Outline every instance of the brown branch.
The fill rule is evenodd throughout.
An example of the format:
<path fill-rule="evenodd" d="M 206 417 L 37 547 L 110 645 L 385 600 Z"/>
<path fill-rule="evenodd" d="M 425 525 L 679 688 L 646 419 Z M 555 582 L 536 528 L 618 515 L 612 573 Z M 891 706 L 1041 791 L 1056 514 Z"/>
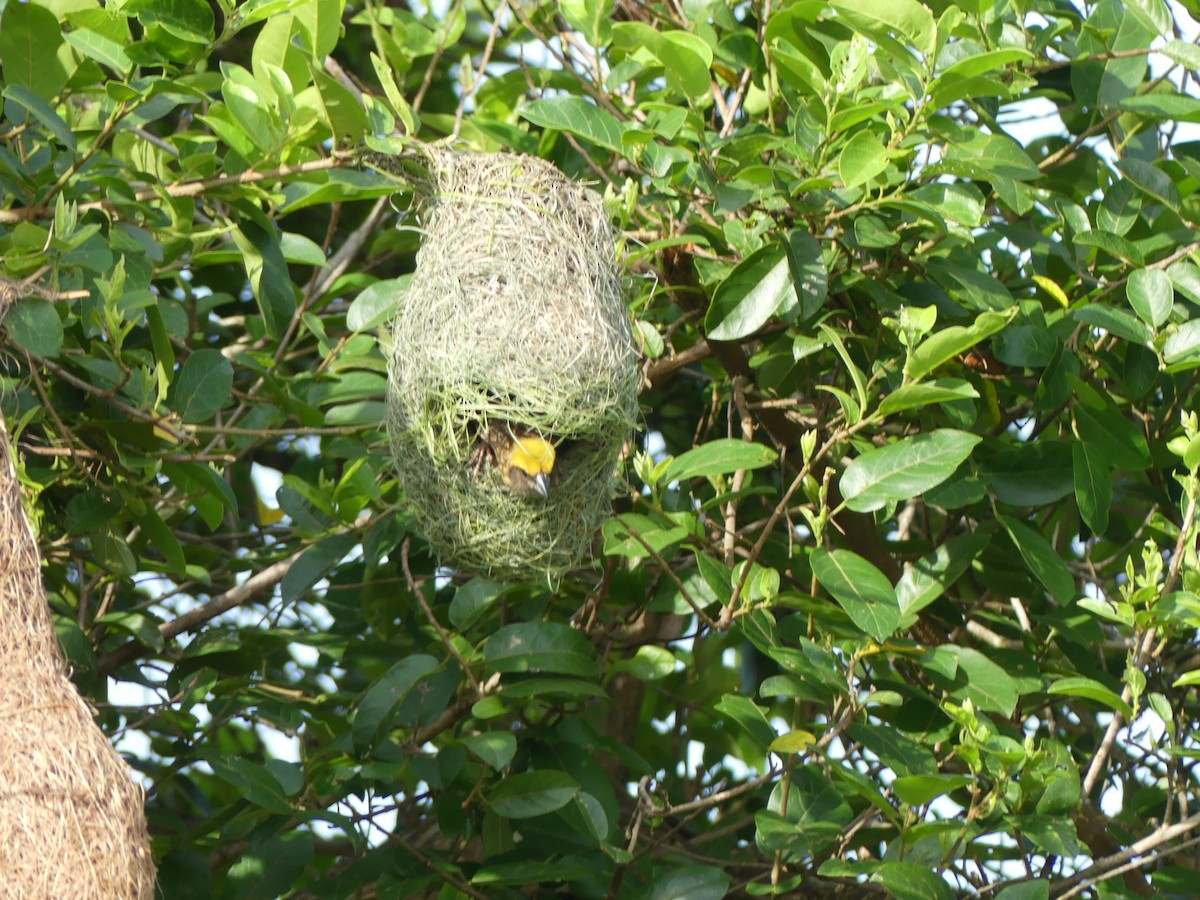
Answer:
<path fill-rule="evenodd" d="M 291 567 L 304 551 L 299 551 L 271 565 L 203 605 L 159 626 L 159 631 L 164 640 L 170 640 L 232 609 L 248 602 L 263 592 L 271 589 L 284 578 Z M 150 648 L 136 642 L 131 642 L 101 658 L 98 670 L 104 674 L 111 674 L 122 666 L 147 654 Z"/>
<path fill-rule="evenodd" d="M 207 179 L 174 183 L 169 185 L 144 188 L 135 192 L 134 199 L 138 202 L 144 202 L 163 196 L 174 198 L 195 197 L 220 187 L 258 183 L 310 172 L 321 171 L 342 167 L 345 157 L 337 155 L 292 166 L 281 166 L 271 170 L 260 172 L 249 170 L 233 176 L 223 175 Z M 0 224 L 13 224 L 48 217 L 53 211 L 45 205 L 34 206 L 0 211 Z M 114 210 L 117 206 L 110 200 L 99 200 L 79 204 L 78 209 L 82 212 L 98 209 Z"/>

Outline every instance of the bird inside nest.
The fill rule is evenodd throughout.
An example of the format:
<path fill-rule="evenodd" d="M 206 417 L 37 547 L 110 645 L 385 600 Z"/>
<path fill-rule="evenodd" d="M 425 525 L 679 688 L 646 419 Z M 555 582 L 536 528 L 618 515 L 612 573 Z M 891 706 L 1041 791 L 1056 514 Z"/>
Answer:
<path fill-rule="evenodd" d="M 549 499 L 550 484 L 557 458 L 555 447 L 550 441 L 528 429 L 502 421 L 492 421 L 483 429 L 468 460 L 472 473 L 478 478 L 485 465 L 495 465 L 509 489 L 519 496 Z"/>

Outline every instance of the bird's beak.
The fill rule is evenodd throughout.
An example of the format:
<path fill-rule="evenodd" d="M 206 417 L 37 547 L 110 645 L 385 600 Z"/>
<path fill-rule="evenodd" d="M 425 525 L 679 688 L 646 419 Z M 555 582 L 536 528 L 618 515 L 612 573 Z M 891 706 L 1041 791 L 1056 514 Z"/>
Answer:
<path fill-rule="evenodd" d="M 539 473 L 531 480 L 536 491 L 545 499 L 549 500 L 549 476 L 545 473 Z"/>

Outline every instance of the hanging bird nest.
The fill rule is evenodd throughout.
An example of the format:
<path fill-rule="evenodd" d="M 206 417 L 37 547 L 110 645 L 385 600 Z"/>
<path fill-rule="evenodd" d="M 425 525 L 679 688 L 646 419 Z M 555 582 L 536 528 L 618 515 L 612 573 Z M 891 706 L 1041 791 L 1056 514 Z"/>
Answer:
<path fill-rule="evenodd" d="M 22 505 L 8 436 L 0 420 L 0 723 L 0 898 L 79 898 L 83 900 L 149 900 L 155 896 L 155 873 L 143 807 L 143 793 L 92 718 L 92 712 L 73 686 L 58 644 L 41 579 L 37 547 Z"/>
<path fill-rule="evenodd" d="M 636 422 L 638 377 L 611 227 L 598 196 L 542 160 L 523 156 L 424 149 L 426 175 L 416 187 L 424 237 L 415 272 L 394 316 L 389 388 L 389 436 L 409 511 L 446 566 L 521 579 L 537 574 L 555 580 L 588 556 L 596 530 L 609 513 L 615 464 Z M 549 498 L 520 496 L 507 486 L 496 465 L 480 464 L 477 451 L 483 436 L 495 427 L 539 436 L 556 446 Z"/>

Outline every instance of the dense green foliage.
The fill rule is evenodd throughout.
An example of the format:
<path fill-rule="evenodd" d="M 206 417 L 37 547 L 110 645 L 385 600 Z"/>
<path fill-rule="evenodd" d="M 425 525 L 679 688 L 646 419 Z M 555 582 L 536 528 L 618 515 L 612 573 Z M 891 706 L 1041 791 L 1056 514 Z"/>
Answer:
<path fill-rule="evenodd" d="M 1200 122 L 1200 50 L 1177 30 L 1200 3 L 1157 0 L 913 0 L 450 2 L 447 9 L 359 0 L 8 1 L 0 21 L 0 233 L 4 417 L 18 445 L 59 633 L 80 685 L 143 779 L 166 897 L 697 897 L 756 895 L 1034 898 L 1197 894 L 1187 862 L 1200 830 L 1197 519 L 1200 391 L 1200 144 L 1173 139 L 1179 122 Z M 364 145 L 383 152 L 450 137 L 471 148 L 536 154 L 603 191 L 626 240 L 630 308 L 644 363 L 643 426 L 593 565 L 549 588 L 442 573 L 406 517 L 381 430 L 386 365 L 379 335 L 421 239 L 410 190 L 357 163 Z M 1058 112 L 1062 133 L 1022 143 L 1008 133 L 1019 119 Z M 274 497 L 255 476 L 255 466 L 283 474 Z"/>

